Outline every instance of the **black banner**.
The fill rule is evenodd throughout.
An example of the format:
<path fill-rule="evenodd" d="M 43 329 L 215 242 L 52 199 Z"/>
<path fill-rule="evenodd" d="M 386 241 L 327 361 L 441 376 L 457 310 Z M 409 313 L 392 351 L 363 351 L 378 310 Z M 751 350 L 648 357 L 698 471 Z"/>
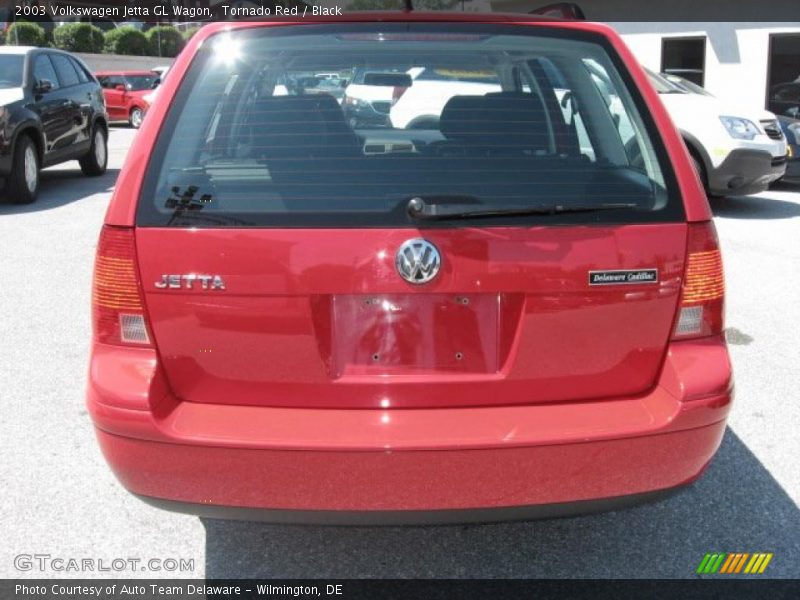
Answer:
<path fill-rule="evenodd" d="M 90 580 L 0 580 L 0 595 L 1 599 L 82 600 L 92 598 L 102 600 L 245 600 L 256 599 L 285 600 L 301 598 L 327 598 L 333 600 L 376 600 L 380 599 L 405 600 L 452 599 L 456 600 L 535 598 L 581 598 L 592 599 L 613 598 L 684 599 L 691 598 L 716 599 L 769 598 L 773 600 L 796 598 L 799 582 L 794 580 L 576 580 L 247 580 Z"/>
<path fill-rule="evenodd" d="M 0 3 L 2 20 L 7 23 L 16 21 L 59 22 L 73 21 L 112 22 L 176 23 L 285 18 L 304 18 L 347 14 L 352 12 L 370 10 L 395 11 L 407 10 L 408 6 L 417 11 L 489 12 L 532 13 L 539 11 L 543 15 L 584 17 L 592 21 L 749 22 L 767 19 L 772 23 L 800 21 L 800 9 L 797 0 L 773 0 L 766 12 L 762 0 L 709 0 L 669 2 L 644 2 L 640 0 L 585 0 L 575 3 L 552 3 L 547 0 L 382 0 L 13 0 Z"/>

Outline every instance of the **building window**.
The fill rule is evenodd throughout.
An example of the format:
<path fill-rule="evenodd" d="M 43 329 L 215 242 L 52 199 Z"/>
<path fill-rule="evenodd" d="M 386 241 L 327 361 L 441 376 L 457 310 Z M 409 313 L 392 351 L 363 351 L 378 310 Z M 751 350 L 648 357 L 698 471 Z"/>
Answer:
<path fill-rule="evenodd" d="M 800 34 L 774 34 L 770 36 L 767 90 L 767 109 L 776 114 L 800 119 Z"/>
<path fill-rule="evenodd" d="M 679 38 L 662 38 L 662 50 L 661 71 L 683 77 L 699 85 L 704 87 L 706 36 L 701 37 Z"/>

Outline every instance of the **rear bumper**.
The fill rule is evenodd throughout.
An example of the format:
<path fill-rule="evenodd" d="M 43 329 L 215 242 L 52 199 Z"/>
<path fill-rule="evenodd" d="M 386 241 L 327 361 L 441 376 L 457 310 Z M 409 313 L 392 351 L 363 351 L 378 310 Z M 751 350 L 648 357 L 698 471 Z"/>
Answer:
<path fill-rule="evenodd" d="M 718 447 L 724 431 L 723 422 L 712 426 L 664 435 L 602 442 L 502 449 L 394 452 L 286 451 L 255 450 L 163 444 L 121 437 L 98 431 L 101 448 L 124 486 L 155 506 L 209 517 L 286 522 L 341 524 L 410 524 L 482 521 L 566 516 L 620 508 L 657 498 L 698 477 Z"/>
<path fill-rule="evenodd" d="M 489 520 L 530 516 L 549 516 L 590 511 L 601 498 L 600 508 L 616 508 L 626 495 L 637 501 L 645 494 L 676 488 L 699 477 L 720 444 L 732 395 L 730 364 L 723 339 L 672 343 L 659 383 L 645 396 L 555 405 L 449 409 L 384 410 L 287 409 L 181 402 L 170 395 L 151 351 L 95 345 L 87 400 L 103 453 L 122 484 L 134 494 L 167 501 L 168 506 L 205 514 L 253 518 L 252 509 L 267 509 L 262 518 L 275 521 L 394 522 L 402 511 L 410 522 Z"/>
<path fill-rule="evenodd" d="M 767 189 L 770 184 L 783 176 L 786 170 L 786 157 L 773 157 L 769 152 L 749 149 L 735 149 L 727 157 L 717 168 L 709 170 L 708 175 L 709 190 L 714 194 L 725 195 L 746 195 L 759 193 Z"/>
<path fill-rule="evenodd" d="M 661 501 L 677 493 L 683 486 L 663 490 L 608 498 L 560 503 L 491 508 L 436 510 L 375 510 L 371 511 L 355 510 L 297 510 L 267 509 L 190 503 L 143 496 L 136 497 L 157 508 L 206 518 L 265 522 L 287 524 L 369 526 L 430 525 L 501 522 L 505 521 L 561 518 L 624 509 L 646 503 Z"/>

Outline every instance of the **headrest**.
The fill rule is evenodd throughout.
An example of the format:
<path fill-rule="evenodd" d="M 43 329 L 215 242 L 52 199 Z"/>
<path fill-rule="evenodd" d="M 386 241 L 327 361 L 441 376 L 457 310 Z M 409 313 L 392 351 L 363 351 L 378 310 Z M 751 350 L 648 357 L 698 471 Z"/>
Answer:
<path fill-rule="evenodd" d="M 483 96 L 454 96 L 446 103 L 440 118 L 440 130 L 448 140 L 473 145 L 487 145 L 501 149 L 506 148 L 545 149 L 549 147 L 549 130 L 544 108 L 538 96 L 527 94 L 512 94 L 502 93 Z"/>
<path fill-rule="evenodd" d="M 327 111 L 332 111 L 340 114 L 344 119 L 344 115 L 341 107 L 333 95 L 326 93 L 298 96 L 301 98 L 310 98 L 314 100 L 318 110 Z"/>
<path fill-rule="evenodd" d="M 282 96 L 267 96 L 259 98 L 254 105 L 248 120 L 248 125 L 257 140 L 256 147 L 260 156 L 291 157 L 310 155 L 322 155 L 326 153 L 353 154 L 360 150 L 360 144 L 347 123 L 341 107 L 333 96 L 326 94 Z"/>
<path fill-rule="evenodd" d="M 305 135 L 316 134 L 324 135 L 326 129 L 323 117 L 319 109 L 317 100 L 311 96 L 266 96 L 258 99 L 253 107 L 249 122 L 250 126 L 257 128 L 262 127 L 267 127 L 269 132 L 275 134 L 292 133 Z M 257 129 L 256 133 L 266 133 Z"/>

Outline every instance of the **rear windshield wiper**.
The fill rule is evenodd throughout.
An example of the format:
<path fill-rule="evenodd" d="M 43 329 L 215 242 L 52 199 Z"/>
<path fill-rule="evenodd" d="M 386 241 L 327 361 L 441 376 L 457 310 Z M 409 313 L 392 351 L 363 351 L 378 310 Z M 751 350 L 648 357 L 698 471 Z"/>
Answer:
<path fill-rule="evenodd" d="M 637 203 L 607 203 L 560 205 L 556 203 L 550 204 L 534 204 L 503 206 L 493 206 L 484 204 L 464 203 L 451 203 L 439 204 L 427 201 L 421 197 L 413 197 L 408 201 L 407 212 L 412 218 L 425 220 L 464 219 L 500 216 L 533 215 L 538 214 L 549 215 L 569 213 L 590 212 L 640 208 Z M 460 199 L 474 201 L 474 197 L 466 196 L 459 196 L 447 197 L 437 196 L 437 198 Z"/>

